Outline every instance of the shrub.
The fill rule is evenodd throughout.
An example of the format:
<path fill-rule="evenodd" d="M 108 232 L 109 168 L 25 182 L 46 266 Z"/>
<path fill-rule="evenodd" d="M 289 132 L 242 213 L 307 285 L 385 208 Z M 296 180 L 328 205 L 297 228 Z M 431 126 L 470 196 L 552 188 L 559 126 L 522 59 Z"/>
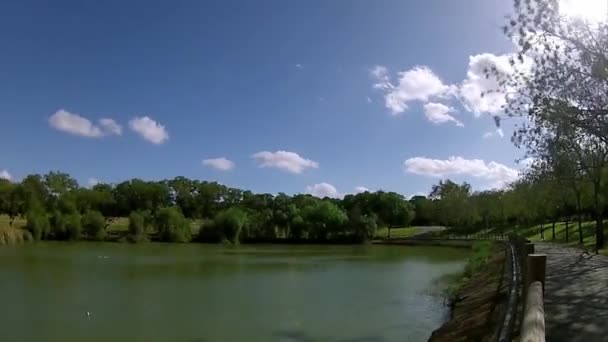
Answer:
<path fill-rule="evenodd" d="M 37 240 L 41 240 L 46 238 L 50 232 L 50 226 L 49 219 L 46 213 L 41 209 L 33 209 L 28 212 L 26 216 L 27 219 L 26 228 L 32 235 L 33 239 Z"/>
<path fill-rule="evenodd" d="M 98 240 L 103 240 L 105 236 L 105 219 L 101 213 L 97 211 L 87 211 L 82 218 L 82 227 L 89 237 Z"/>
<path fill-rule="evenodd" d="M 220 235 L 224 239 L 229 241 L 233 243 L 238 243 L 241 231 L 246 223 L 247 221 L 247 214 L 240 208 L 233 207 L 222 211 L 218 213 L 214 219 L 214 228 Z"/>
<path fill-rule="evenodd" d="M 136 211 L 130 213 L 129 220 L 129 227 L 128 225 L 129 234 L 128 239 L 132 242 L 141 242 L 147 240 L 146 227 L 145 219 L 144 215 L 140 212 L 134 212 Z"/>
<path fill-rule="evenodd" d="M 51 216 L 51 233 L 54 239 L 61 240 L 67 239 L 68 235 L 66 225 L 65 215 L 61 214 L 59 211 L 55 211 Z"/>
<path fill-rule="evenodd" d="M 81 215 L 75 213 L 64 215 L 63 217 L 65 221 L 65 227 L 67 234 L 68 239 L 72 240 L 76 240 L 80 239 L 82 230 Z"/>
<path fill-rule="evenodd" d="M 173 242 L 189 242 L 191 239 L 191 234 L 189 222 L 184 217 L 182 213 L 178 208 L 173 207 L 161 208 L 158 212 L 157 211 L 155 222 L 159 237 L 162 241 Z"/>

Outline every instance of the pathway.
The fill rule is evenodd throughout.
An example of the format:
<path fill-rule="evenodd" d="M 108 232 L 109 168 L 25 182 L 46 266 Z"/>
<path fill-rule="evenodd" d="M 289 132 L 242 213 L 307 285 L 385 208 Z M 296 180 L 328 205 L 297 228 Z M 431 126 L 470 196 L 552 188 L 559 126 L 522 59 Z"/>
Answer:
<path fill-rule="evenodd" d="M 545 306 L 546 336 L 548 342 L 563 341 L 573 342 L 578 341 L 608 341 L 608 258 L 603 256 L 585 253 L 577 249 L 548 244 L 536 244 L 536 253 L 542 253 L 547 254 L 547 269 L 545 295 Z"/>

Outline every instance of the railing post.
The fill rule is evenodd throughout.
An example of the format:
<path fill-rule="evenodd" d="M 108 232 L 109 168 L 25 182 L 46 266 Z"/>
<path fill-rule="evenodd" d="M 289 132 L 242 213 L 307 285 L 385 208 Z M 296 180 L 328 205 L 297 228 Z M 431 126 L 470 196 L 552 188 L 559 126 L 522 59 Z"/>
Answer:
<path fill-rule="evenodd" d="M 545 329 L 544 306 L 543 283 L 536 281 L 529 285 L 528 295 L 526 298 L 526 307 L 523 318 L 520 341 L 525 342 L 545 342 Z"/>
<path fill-rule="evenodd" d="M 541 282 L 543 291 L 544 294 L 545 285 L 546 265 L 546 254 L 531 254 L 527 256 L 526 271 L 525 288 L 528 288 L 533 282 L 537 281 Z"/>

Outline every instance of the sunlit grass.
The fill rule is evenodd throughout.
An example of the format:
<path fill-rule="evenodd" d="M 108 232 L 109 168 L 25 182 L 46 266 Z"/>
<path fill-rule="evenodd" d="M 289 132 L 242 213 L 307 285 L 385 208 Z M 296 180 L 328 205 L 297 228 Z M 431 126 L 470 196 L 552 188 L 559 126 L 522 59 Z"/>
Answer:
<path fill-rule="evenodd" d="M 391 238 L 405 238 L 410 237 L 417 234 L 421 232 L 421 229 L 417 227 L 407 227 L 403 228 L 391 228 Z M 388 228 L 384 227 L 377 230 L 376 234 L 376 238 L 381 239 L 388 238 Z"/>

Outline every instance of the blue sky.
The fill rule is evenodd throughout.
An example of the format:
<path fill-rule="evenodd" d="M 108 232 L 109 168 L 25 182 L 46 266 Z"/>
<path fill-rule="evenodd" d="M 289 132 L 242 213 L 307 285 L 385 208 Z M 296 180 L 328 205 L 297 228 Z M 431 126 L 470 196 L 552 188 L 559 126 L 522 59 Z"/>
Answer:
<path fill-rule="evenodd" d="M 489 114 L 496 112 L 496 104 L 480 99 L 477 90 L 489 87 L 488 81 L 476 78 L 483 65 L 503 65 L 513 46 L 500 32 L 511 1 L 498 0 L 356 1 L 230 1 L 52 1 L 17 1 L 0 3 L 0 114 L 2 121 L 0 128 L 0 171 L 17 181 L 27 174 L 60 170 L 70 173 L 84 186 L 91 179 L 112 183 L 131 178 L 162 179 L 180 176 L 215 181 L 259 192 L 313 193 L 338 196 L 360 187 L 395 191 L 408 195 L 426 191 L 442 177 L 471 183 L 477 190 L 498 186 L 517 177 L 517 159 L 524 155 L 509 142 L 512 129 L 508 123 L 502 128 L 505 136 L 501 139 Z"/>

